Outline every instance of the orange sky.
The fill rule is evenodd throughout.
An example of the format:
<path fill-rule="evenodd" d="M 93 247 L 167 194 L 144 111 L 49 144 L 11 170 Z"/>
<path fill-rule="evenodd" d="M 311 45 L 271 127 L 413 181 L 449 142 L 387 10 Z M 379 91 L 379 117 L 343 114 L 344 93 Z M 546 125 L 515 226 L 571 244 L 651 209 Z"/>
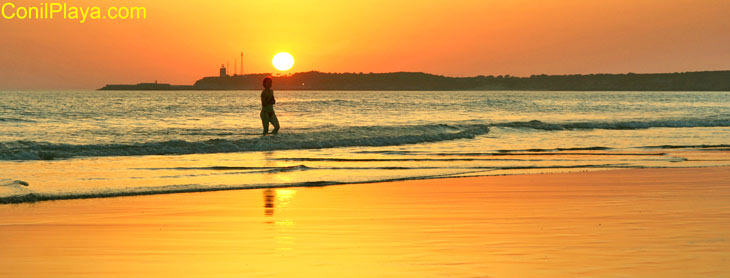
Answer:
<path fill-rule="evenodd" d="M 97 20 L 84 23 L 62 20 L 21 21 L 0 19 L 0 89 L 94 89 L 109 83 L 161 82 L 179 84 L 191 84 L 200 77 L 216 75 L 220 64 L 230 61 L 231 68 L 240 51 L 244 52 L 244 71 L 249 72 L 272 72 L 271 57 L 279 51 L 289 51 L 297 61 L 290 71 L 363 72 L 419 71 L 452 76 L 558 74 L 582 73 L 665 72 L 730 69 L 730 0 L 483 0 L 315 1 L 241 1 L 168 1 L 68 1 L 68 5 L 87 3 L 142 6 L 147 8 L 147 19 L 130 21 Z M 14 1 L 16 5 L 38 5 L 38 1 Z"/>

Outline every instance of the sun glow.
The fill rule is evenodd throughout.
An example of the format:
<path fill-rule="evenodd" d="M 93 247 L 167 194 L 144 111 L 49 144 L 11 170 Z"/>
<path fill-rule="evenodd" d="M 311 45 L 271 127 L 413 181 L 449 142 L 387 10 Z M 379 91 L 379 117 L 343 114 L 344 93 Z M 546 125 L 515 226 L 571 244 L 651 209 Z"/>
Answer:
<path fill-rule="evenodd" d="M 281 71 L 285 71 L 290 69 L 293 65 L 294 63 L 294 59 L 292 55 L 286 52 L 280 52 L 273 57 L 272 62 L 275 68 Z"/>

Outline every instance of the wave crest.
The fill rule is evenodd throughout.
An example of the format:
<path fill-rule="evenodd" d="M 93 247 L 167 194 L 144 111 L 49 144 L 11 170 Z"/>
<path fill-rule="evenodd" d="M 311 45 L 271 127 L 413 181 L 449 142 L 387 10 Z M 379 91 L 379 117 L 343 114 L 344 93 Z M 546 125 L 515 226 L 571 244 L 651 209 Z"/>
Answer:
<path fill-rule="evenodd" d="M 91 157 L 108 156 L 171 155 L 210 153 L 218 153 L 299 149 L 314 149 L 357 146 L 388 146 L 473 138 L 489 132 L 489 127 L 483 124 L 463 125 L 452 126 L 443 124 L 434 125 L 388 126 L 373 126 L 351 127 L 325 131 L 285 134 L 274 136 L 238 139 L 215 139 L 197 142 L 191 142 L 180 140 L 127 144 L 98 144 L 80 145 L 27 141 L 17 141 L 0 143 L 0 160 L 49 160 L 85 156 Z"/>
<path fill-rule="evenodd" d="M 730 127 L 730 119 L 687 119 L 683 120 L 667 120 L 645 121 L 628 121 L 606 122 L 582 122 L 560 123 L 548 123 L 537 120 L 500 123 L 492 125 L 497 127 L 526 128 L 551 131 L 560 130 L 593 129 L 622 130 L 626 130 L 645 129 L 659 127 L 679 128 L 694 127 Z"/>
<path fill-rule="evenodd" d="M 35 121 L 27 119 L 14 118 L 8 117 L 0 117 L 0 122 L 35 122 Z"/>
<path fill-rule="evenodd" d="M 363 146 L 391 146 L 474 138 L 488 133 L 490 127 L 530 129 L 552 131 L 590 129 L 627 130 L 661 127 L 677 128 L 698 127 L 730 127 L 730 119 L 679 119 L 673 120 L 597 122 L 546 123 L 538 120 L 507 122 L 491 124 L 457 124 L 453 125 L 441 124 L 386 126 L 327 127 L 317 130 L 311 129 L 268 137 L 256 137 L 252 134 L 240 133 L 222 133 L 217 130 L 213 134 L 204 130 L 200 134 L 226 135 L 227 139 L 214 139 L 203 141 L 191 141 L 177 140 L 123 144 L 93 144 L 81 145 L 28 141 L 0 142 L 0 160 L 50 160 L 84 156 L 92 157 L 107 156 L 172 155 L 282 150 L 297 149 L 314 149 Z"/>

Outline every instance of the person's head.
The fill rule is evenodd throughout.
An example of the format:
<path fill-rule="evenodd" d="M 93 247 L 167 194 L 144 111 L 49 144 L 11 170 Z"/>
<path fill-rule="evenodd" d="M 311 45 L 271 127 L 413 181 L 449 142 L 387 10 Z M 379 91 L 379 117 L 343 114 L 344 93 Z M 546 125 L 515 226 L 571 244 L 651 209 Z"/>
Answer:
<path fill-rule="evenodd" d="M 272 78 L 270 77 L 265 77 L 263 81 L 263 85 L 266 89 L 270 89 L 272 85 Z"/>

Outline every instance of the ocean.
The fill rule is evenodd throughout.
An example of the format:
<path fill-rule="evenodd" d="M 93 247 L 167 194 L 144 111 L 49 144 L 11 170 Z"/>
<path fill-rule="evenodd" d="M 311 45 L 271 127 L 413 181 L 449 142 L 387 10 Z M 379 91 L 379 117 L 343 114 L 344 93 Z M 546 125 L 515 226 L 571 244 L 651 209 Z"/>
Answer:
<path fill-rule="evenodd" d="M 360 91 L 274 91 L 278 103 L 274 106 L 281 125 L 280 135 L 261 137 L 260 91 L 0 91 L 0 203 L 18 203 L 50 200 L 294 186 L 317 186 L 415 179 L 587 171 L 623 168 L 730 166 L 730 92 L 569 92 L 547 91 L 396 91 L 382 92 Z"/>

